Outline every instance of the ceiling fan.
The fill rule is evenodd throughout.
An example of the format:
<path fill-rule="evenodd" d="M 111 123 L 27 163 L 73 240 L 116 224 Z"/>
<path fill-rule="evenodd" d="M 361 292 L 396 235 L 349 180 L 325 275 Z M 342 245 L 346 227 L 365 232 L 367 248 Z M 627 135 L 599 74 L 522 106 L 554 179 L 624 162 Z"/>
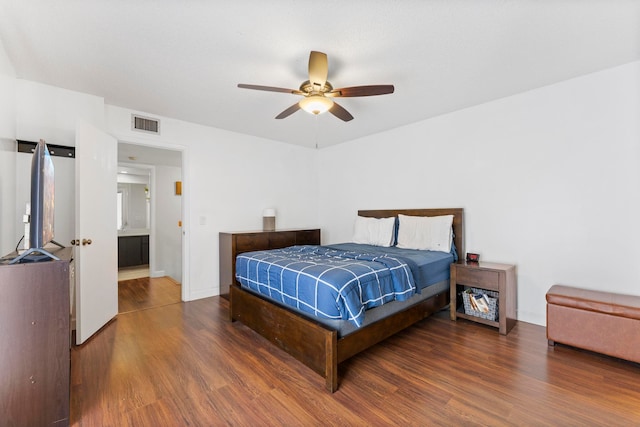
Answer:
<path fill-rule="evenodd" d="M 297 90 L 276 87 L 246 84 L 238 84 L 238 88 L 287 93 L 304 96 L 301 100 L 283 111 L 274 118 L 279 119 L 284 119 L 300 109 L 316 115 L 327 111 L 345 122 L 352 120 L 353 116 L 344 108 L 335 102 L 332 98 L 341 97 L 357 97 L 390 94 L 394 92 L 394 85 L 377 85 L 357 86 L 335 89 L 327 79 L 328 73 L 328 62 L 326 53 L 311 51 L 308 66 L 309 80 L 303 82 Z"/>

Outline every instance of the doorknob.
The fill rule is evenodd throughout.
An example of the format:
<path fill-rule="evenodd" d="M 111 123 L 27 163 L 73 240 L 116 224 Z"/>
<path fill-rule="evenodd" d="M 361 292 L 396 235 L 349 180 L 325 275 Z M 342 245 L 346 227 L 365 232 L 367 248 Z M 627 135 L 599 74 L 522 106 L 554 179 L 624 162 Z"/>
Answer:
<path fill-rule="evenodd" d="M 91 239 L 83 239 L 82 242 L 83 247 L 85 245 L 89 245 L 93 242 L 92 241 Z"/>
<path fill-rule="evenodd" d="M 78 239 L 74 239 L 69 243 L 73 246 L 79 246 L 80 242 L 80 240 Z"/>

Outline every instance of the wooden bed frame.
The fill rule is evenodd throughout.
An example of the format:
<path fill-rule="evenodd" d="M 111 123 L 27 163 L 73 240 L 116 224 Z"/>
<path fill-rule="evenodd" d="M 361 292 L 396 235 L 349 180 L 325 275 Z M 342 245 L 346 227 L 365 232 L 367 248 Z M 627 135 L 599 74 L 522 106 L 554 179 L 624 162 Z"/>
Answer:
<path fill-rule="evenodd" d="M 276 304 L 255 294 L 244 290 L 236 283 L 230 287 L 230 321 L 238 320 L 264 337 L 325 378 L 326 389 L 333 393 L 338 389 L 338 364 L 445 307 L 449 302 L 449 289 L 445 291 L 383 319 L 362 327 L 339 339 L 337 331 L 281 305 Z M 440 209 L 372 210 L 357 211 L 359 216 L 382 218 L 401 214 L 417 216 L 436 216 L 453 214 L 454 241 L 460 258 L 464 258 L 464 221 L 462 208 L 444 208 Z"/>

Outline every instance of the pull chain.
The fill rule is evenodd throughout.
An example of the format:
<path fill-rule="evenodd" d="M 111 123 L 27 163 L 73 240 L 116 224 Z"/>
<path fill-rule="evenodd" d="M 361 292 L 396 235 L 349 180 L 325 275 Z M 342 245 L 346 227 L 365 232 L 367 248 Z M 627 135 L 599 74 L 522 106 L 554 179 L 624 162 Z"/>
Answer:
<path fill-rule="evenodd" d="M 318 118 L 318 114 L 316 114 L 315 117 L 315 148 L 318 149 L 318 139 L 319 127 Z"/>

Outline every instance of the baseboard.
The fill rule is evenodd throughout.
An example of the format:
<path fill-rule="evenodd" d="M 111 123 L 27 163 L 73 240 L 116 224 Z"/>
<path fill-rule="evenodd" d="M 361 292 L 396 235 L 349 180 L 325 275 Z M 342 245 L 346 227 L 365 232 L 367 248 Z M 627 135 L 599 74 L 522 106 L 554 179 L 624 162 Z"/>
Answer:
<path fill-rule="evenodd" d="M 219 288 L 215 287 L 217 288 L 208 288 L 203 290 L 199 290 L 194 292 L 190 292 L 186 297 L 186 301 L 190 301 L 214 296 L 219 295 Z"/>
<path fill-rule="evenodd" d="M 153 278 L 163 277 L 166 275 L 165 272 L 166 271 L 161 270 L 159 271 L 150 272 L 150 277 Z"/>

